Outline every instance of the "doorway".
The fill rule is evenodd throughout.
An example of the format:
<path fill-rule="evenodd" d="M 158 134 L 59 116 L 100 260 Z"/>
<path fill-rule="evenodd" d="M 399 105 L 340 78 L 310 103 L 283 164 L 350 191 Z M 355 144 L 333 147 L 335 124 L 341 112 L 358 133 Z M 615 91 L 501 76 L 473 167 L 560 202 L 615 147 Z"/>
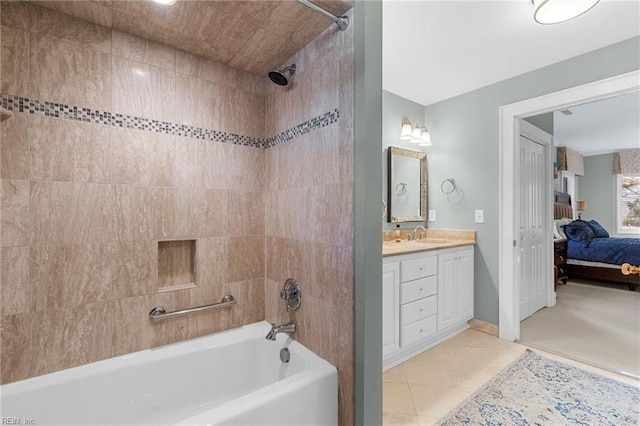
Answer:
<path fill-rule="evenodd" d="M 549 261 L 551 245 L 549 237 L 550 209 L 548 200 L 550 196 L 549 189 L 551 165 L 551 136 L 525 121 L 520 121 L 520 134 L 517 140 L 519 186 L 516 194 L 518 238 L 517 245 L 518 278 L 520 313 L 519 320 L 524 320 L 539 310 L 547 306 L 547 292 L 552 290 L 551 285 L 552 281 L 551 266 Z"/>
<path fill-rule="evenodd" d="M 520 289 L 517 284 L 520 271 L 517 253 L 517 196 L 516 191 L 520 183 L 517 171 L 517 138 L 520 134 L 520 118 L 536 115 L 579 104 L 607 98 L 640 90 L 640 70 L 609 78 L 501 107 L 499 111 L 500 119 L 499 147 L 500 151 L 500 179 L 499 212 L 501 227 L 499 237 L 499 337 L 512 341 L 520 338 Z M 547 299 L 550 304 L 552 295 L 548 294 Z"/>

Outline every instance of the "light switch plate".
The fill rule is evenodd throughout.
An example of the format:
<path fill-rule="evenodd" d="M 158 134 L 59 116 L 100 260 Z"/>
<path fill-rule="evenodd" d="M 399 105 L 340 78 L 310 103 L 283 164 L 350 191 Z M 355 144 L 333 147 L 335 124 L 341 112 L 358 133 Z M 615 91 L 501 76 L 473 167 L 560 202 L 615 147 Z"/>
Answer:
<path fill-rule="evenodd" d="M 475 223 L 484 223 L 484 210 L 475 210 Z"/>
<path fill-rule="evenodd" d="M 431 222 L 435 222 L 436 220 L 436 210 L 429 210 L 428 216 L 428 220 Z"/>

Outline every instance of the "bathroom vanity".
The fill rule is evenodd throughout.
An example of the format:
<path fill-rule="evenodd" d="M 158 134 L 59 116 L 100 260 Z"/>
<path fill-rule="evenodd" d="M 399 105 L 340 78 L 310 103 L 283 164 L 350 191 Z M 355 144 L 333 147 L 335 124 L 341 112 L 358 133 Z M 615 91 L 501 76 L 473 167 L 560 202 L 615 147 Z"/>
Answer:
<path fill-rule="evenodd" d="M 469 328 L 467 321 L 473 318 L 474 286 L 474 255 L 475 233 L 471 231 L 451 231 L 453 238 L 443 238 L 443 234 L 435 238 L 428 234 L 426 239 L 415 241 L 383 241 L 383 278 L 382 282 L 383 302 L 383 371 L 403 362 Z"/>

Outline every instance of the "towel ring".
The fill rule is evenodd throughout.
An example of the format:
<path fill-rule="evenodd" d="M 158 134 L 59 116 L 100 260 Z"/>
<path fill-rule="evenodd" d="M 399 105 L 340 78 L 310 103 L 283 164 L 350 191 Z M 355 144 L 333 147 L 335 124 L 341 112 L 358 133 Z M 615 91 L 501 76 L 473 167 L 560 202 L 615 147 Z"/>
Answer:
<path fill-rule="evenodd" d="M 445 194 L 450 194 L 455 191 L 455 190 L 457 186 L 454 178 L 446 178 L 441 184 L 441 191 Z"/>
<path fill-rule="evenodd" d="M 395 186 L 394 191 L 396 196 L 401 196 L 407 193 L 407 182 L 400 182 Z"/>

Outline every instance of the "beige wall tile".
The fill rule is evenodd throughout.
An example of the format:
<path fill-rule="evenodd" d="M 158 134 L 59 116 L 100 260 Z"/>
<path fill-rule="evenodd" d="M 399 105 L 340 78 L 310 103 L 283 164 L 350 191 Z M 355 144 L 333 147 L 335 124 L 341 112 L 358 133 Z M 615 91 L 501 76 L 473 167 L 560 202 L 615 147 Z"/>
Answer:
<path fill-rule="evenodd" d="M 113 246 L 108 244 L 64 245 L 32 246 L 30 260 L 32 299 L 32 311 L 43 311 L 59 308 L 66 308 L 79 306 L 108 299 L 111 295 L 114 267 L 113 260 L 116 254 Z"/>
<path fill-rule="evenodd" d="M 1 249 L 0 280 L 1 289 L 0 294 L 1 312 L 3 316 L 16 314 L 30 311 L 30 304 L 29 261 L 29 246 L 21 247 L 4 247 Z"/>
<path fill-rule="evenodd" d="M 223 98 L 225 101 L 225 127 L 227 132 L 262 138 L 265 137 L 265 96 L 253 94 L 247 91 L 226 86 L 223 90 Z"/>
<path fill-rule="evenodd" d="M 2 6 L 0 10 L 0 19 L 1 25 L 25 31 L 29 31 L 29 5 L 25 2 L 19 2 L 7 1 L 2 3 Z"/>
<path fill-rule="evenodd" d="M 114 319 L 114 326 L 112 327 L 110 339 L 112 343 L 112 351 L 111 356 L 118 356 L 150 348 L 152 344 L 154 332 L 154 325 L 149 319 L 149 313 L 153 307 L 153 297 L 148 295 L 142 295 L 135 297 L 118 299 L 110 302 L 110 312 Z"/>
<path fill-rule="evenodd" d="M 233 236 L 265 235 L 265 209 L 264 196 L 263 192 L 245 191 L 240 192 L 234 191 L 229 191 L 228 194 L 228 224 L 228 235 Z"/>
<path fill-rule="evenodd" d="M 44 244 L 80 244 L 104 242 L 114 239 L 116 202 L 113 185 L 85 183 L 38 181 L 30 181 L 30 210 L 31 224 L 30 241 L 31 245 Z"/>
<path fill-rule="evenodd" d="M 297 326 L 295 339 L 335 366 L 338 366 L 340 348 L 339 337 L 339 324 L 334 324 L 338 319 L 338 312 L 334 306 L 321 300 L 314 298 L 310 296 L 306 296 L 300 309 L 289 314 Z"/>
<path fill-rule="evenodd" d="M 109 54 L 71 43 L 50 38 L 43 34 L 32 33 L 30 39 L 30 77 L 29 92 L 37 99 L 63 103 L 102 110 L 111 110 L 111 59 Z"/>
<path fill-rule="evenodd" d="M 174 48 L 157 43 L 115 30 L 112 33 L 112 40 L 113 46 L 112 55 L 144 63 L 171 71 L 176 71 L 176 51 Z"/>
<path fill-rule="evenodd" d="M 316 223 L 313 229 L 313 241 L 341 246 L 352 246 L 353 242 L 353 184 L 349 183 L 337 184 L 317 186 L 312 189 L 309 205 L 312 212 L 312 223 Z"/>
<path fill-rule="evenodd" d="M 4 247 L 11 246 L 23 246 L 28 244 L 30 227 L 30 218 L 29 181 L 25 180 L 1 179 L 0 196 L 1 201 L 0 208 L 0 222 L 1 226 L 0 235 L 1 242 L 0 246 Z"/>
<path fill-rule="evenodd" d="M 152 293 L 156 289 L 157 271 L 157 264 L 158 254 L 156 241 L 137 241 L 129 243 L 128 242 L 114 243 L 114 255 L 111 261 L 111 265 L 113 269 L 113 277 L 111 298 L 118 299 Z"/>
<path fill-rule="evenodd" d="M 179 188 L 177 191 L 177 210 L 176 214 L 177 236 L 179 238 L 212 237 L 225 235 L 227 231 L 228 196 L 226 191 L 197 188 Z"/>
<path fill-rule="evenodd" d="M 71 15 L 83 20 L 110 28 L 112 27 L 112 0 L 102 1 L 52 1 L 45 0 L 45 2 L 30 0 L 30 3 L 41 5 L 46 2 L 46 6 L 48 8 Z"/>
<path fill-rule="evenodd" d="M 176 190 L 172 188 L 127 186 L 128 185 L 116 185 L 115 189 L 114 218 L 114 224 L 117 237 L 120 241 L 158 240 L 171 239 L 175 236 L 176 218 Z"/>
<path fill-rule="evenodd" d="M 176 99 L 176 113 L 174 121 L 183 124 L 221 131 L 226 131 L 225 119 L 229 113 L 225 108 L 227 99 L 223 99 L 225 86 L 200 79 L 177 74 L 175 87 Z"/>
<path fill-rule="evenodd" d="M 31 92 L 29 85 L 29 74 L 30 70 L 29 59 L 29 33 L 25 31 L 2 25 L 0 29 L 2 59 L 0 67 L 1 73 L 0 88 L 3 93 L 24 96 L 28 96 Z"/>
<path fill-rule="evenodd" d="M 232 319 L 234 326 L 238 326 L 252 323 L 264 320 L 265 316 L 264 279 L 256 279 L 243 282 L 235 282 L 230 284 L 230 292 L 236 299 L 238 303 L 231 308 Z"/>
<path fill-rule="evenodd" d="M 140 117 L 174 122 L 176 113 L 175 94 L 175 73 L 167 70 L 136 61 L 115 56 L 113 56 L 113 82 L 112 89 L 113 111 L 119 113 Z"/>
<path fill-rule="evenodd" d="M 264 237 L 234 237 L 228 239 L 228 266 L 229 280 L 232 282 L 253 279 L 264 278 L 265 271 L 264 248 Z"/>
<path fill-rule="evenodd" d="M 222 285 L 228 281 L 227 238 L 198 238 L 196 242 L 196 284 L 201 287 L 210 286 L 218 286 Z"/>
<path fill-rule="evenodd" d="M 109 312 L 110 303 L 97 303 L 95 304 L 83 305 L 73 309 L 52 310 L 33 314 L 31 325 L 31 349 L 33 353 L 33 375 L 39 375 L 92 362 L 110 357 L 112 353 L 112 344 L 111 339 L 114 316 Z"/>
<path fill-rule="evenodd" d="M 32 361 L 37 355 L 32 351 L 30 343 L 31 315 L 24 313 L 25 314 L 9 315 L 2 316 L 1 331 L 0 333 L 1 339 L 0 351 L 2 360 L 1 367 L 1 376 L 0 380 L 4 384 L 24 379 L 33 376 Z"/>
<path fill-rule="evenodd" d="M 31 165 L 31 179 L 109 183 L 111 180 L 109 163 L 113 151 L 109 145 L 109 136 L 112 130 L 110 127 L 60 119 L 35 116 L 30 118 L 29 134 Z"/>
<path fill-rule="evenodd" d="M 230 190 L 245 190 L 262 191 L 264 187 L 264 150 L 240 145 L 228 145 L 227 150 L 227 188 Z"/>
<path fill-rule="evenodd" d="M 35 6 L 30 8 L 31 30 L 34 33 L 47 38 L 53 38 L 72 43 L 95 50 L 109 54 L 111 53 L 111 30 L 103 26 L 87 22 L 53 10 Z"/>
<path fill-rule="evenodd" d="M 177 137 L 175 142 L 176 162 L 176 182 L 178 187 L 195 187 L 215 189 L 227 189 L 227 153 L 230 149 L 228 145 L 224 143 L 200 139 L 181 137 Z"/>
<path fill-rule="evenodd" d="M 112 180 L 115 183 L 157 186 L 175 186 L 176 167 L 175 150 L 176 137 L 155 132 L 130 129 L 113 129 L 108 133 L 111 137 L 110 150 L 110 161 Z"/>
<path fill-rule="evenodd" d="M 11 119 L 0 123 L 0 176 L 4 178 L 23 179 L 28 179 L 30 176 L 30 169 L 28 129 L 30 117 L 25 114 L 15 113 Z"/>
<path fill-rule="evenodd" d="M 280 292 L 283 288 L 285 282 L 277 282 L 266 278 L 264 288 L 264 306 L 265 320 L 271 323 L 280 324 L 291 320 L 290 314 L 286 311 L 286 307 L 283 300 L 279 296 Z"/>

